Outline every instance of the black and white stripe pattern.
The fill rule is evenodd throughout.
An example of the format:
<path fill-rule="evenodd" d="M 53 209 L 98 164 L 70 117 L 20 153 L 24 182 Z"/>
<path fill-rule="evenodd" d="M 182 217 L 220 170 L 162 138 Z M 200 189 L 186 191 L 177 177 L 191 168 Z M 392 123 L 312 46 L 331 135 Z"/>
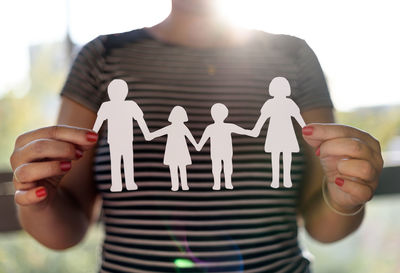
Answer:
<path fill-rule="evenodd" d="M 272 189 L 269 185 L 271 180 L 271 166 L 270 155 L 264 152 L 267 123 L 258 139 L 233 134 L 233 190 L 212 191 L 213 180 L 208 143 L 199 153 L 188 143 L 193 163 L 187 167 L 189 191 L 171 192 L 169 167 L 163 164 L 166 136 L 147 142 L 134 121 L 134 154 L 135 180 L 139 187 L 137 191 L 109 192 L 111 180 L 109 149 L 106 139 L 106 126 L 103 127 L 95 158 L 94 169 L 97 187 L 103 199 L 104 220 L 106 233 L 103 249 L 101 272 L 260 272 L 309 272 L 309 263 L 302 255 L 297 239 L 296 204 L 305 164 L 303 153 L 293 154 L 292 171 L 293 188 Z M 125 80 L 129 86 L 128 99 L 136 101 L 143 111 L 149 130 L 153 131 L 168 125 L 168 116 L 173 106 L 180 105 L 186 109 L 189 119 L 186 125 L 198 142 L 207 124 L 212 123 L 210 109 L 213 104 L 219 102 L 225 104 L 229 110 L 228 122 L 234 123 L 246 129 L 252 129 L 259 116 L 261 107 L 268 97 L 266 88 L 273 77 L 282 76 L 288 79 L 292 87 L 292 97 L 303 111 L 311 108 L 332 106 L 321 69 L 315 56 L 305 42 L 297 38 L 254 31 L 252 39 L 244 46 L 226 49 L 196 49 L 167 44 L 153 39 L 144 28 L 126 33 L 98 37 L 83 48 L 76 59 L 62 93 L 97 112 L 99 106 L 106 98 L 106 87 L 111 80 L 117 78 Z M 185 259 L 192 262 L 192 268 L 178 268 L 177 259 Z"/>

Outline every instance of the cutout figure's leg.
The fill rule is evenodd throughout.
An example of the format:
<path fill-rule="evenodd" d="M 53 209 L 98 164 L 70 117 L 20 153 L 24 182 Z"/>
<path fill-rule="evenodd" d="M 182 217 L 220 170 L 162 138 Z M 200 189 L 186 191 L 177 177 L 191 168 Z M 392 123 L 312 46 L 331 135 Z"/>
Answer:
<path fill-rule="evenodd" d="M 176 165 L 170 165 L 171 183 L 171 190 L 174 191 L 178 191 L 179 187 L 178 169 L 178 166 Z"/>
<path fill-rule="evenodd" d="M 221 184 L 221 163 L 222 163 L 220 159 L 216 159 L 212 160 L 212 169 L 214 180 L 214 184 L 212 189 L 215 190 L 220 190 Z"/>
<path fill-rule="evenodd" d="M 111 145 L 110 146 L 110 150 L 111 170 L 111 179 L 112 181 L 110 191 L 113 192 L 121 192 L 122 190 L 121 168 L 121 153 L 117 150 L 113 149 Z"/>
<path fill-rule="evenodd" d="M 292 187 L 291 174 L 291 167 L 292 157 L 292 153 L 288 152 L 284 152 L 283 155 L 283 168 L 284 174 L 283 181 L 284 187 L 288 188 Z"/>
<path fill-rule="evenodd" d="M 187 175 L 186 166 L 182 165 L 184 166 L 179 166 L 180 179 L 181 181 L 182 190 L 186 191 L 189 190 L 189 189 L 187 181 Z"/>
<path fill-rule="evenodd" d="M 232 163 L 232 159 L 230 157 L 229 159 L 225 159 L 223 162 L 224 175 L 225 181 L 225 188 L 228 189 L 233 189 L 232 181 L 231 179 L 233 171 Z"/>
<path fill-rule="evenodd" d="M 134 177 L 133 148 L 131 144 L 130 147 L 125 150 L 124 150 L 123 154 L 124 170 L 125 178 L 125 182 L 127 190 L 137 190 L 138 188 L 137 184 L 134 181 Z"/>
<path fill-rule="evenodd" d="M 279 188 L 279 182 L 280 166 L 279 162 L 280 156 L 280 152 L 274 152 L 271 154 L 272 164 L 272 178 L 271 187 L 274 188 Z"/>

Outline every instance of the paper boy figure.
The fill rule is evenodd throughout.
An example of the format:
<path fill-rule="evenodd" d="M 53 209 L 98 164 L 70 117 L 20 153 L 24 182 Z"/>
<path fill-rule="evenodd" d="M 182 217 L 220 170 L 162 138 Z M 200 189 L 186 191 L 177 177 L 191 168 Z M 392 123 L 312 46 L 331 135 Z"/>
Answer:
<path fill-rule="evenodd" d="M 214 121 L 214 123 L 207 126 L 198 145 L 197 150 L 201 150 L 206 141 L 210 138 L 210 145 L 212 164 L 212 169 L 214 180 L 213 190 L 220 190 L 221 184 L 221 168 L 223 163 L 225 186 L 226 189 L 233 189 L 231 178 L 233 172 L 232 159 L 233 155 L 232 138 L 231 134 L 233 133 L 250 136 L 252 130 L 246 130 L 234 124 L 224 122 L 228 115 L 228 109 L 224 104 L 216 103 L 211 107 L 211 115 Z"/>
<path fill-rule="evenodd" d="M 280 171 L 279 166 L 280 153 L 283 153 L 284 172 L 283 183 L 286 188 L 292 187 L 291 175 L 290 174 L 291 170 L 292 152 L 299 152 L 299 147 L 292 122 L 291 117 L 294 117 L 301 127 L 305 127 L 305 123 L 300 113 L 300 109 L 292 99 L 286 97 L 291 95 L 290 85 L 287 79 L 282 77 L 276 77 L 271 82 L 269 86 L 269 93 L 273 98 L 266 101 L 262 107 L 260 116 L 253 130 L 254 136 L 258 136 L 264 123 L 270 118 L 265 145 L 265 152 L 271 153 L 272 159 L 272 179 L 271 188 L 279 188 L 279 175 Z"/>
<path fill-rule="evenodd" d="M 148 139 L 149 130 L 143 118 L 143 113 L 135 101 L 126 100 L 128 92 L 128 84 L 123 80 L 119 79 L 115 79 L 108 85 L 108 95 L 111 101 L 103 102 L 97 114 L 97 118 L 94 125 L 93 130 L 97 133 L 105 120 L 108 120 L 108 133 L 107 137 L 110 149 L 112 185 L 110 189 L 113 193 L 122 191 L 121 169 L 121 157 L 123 158 L 124 166 L 125 183 L 127 190 L 135 190 L 138 188 L 134 180 L 133 149 L 133 132 L 132 119 L 136 120 L 140 128 L 146 139 Z"/>

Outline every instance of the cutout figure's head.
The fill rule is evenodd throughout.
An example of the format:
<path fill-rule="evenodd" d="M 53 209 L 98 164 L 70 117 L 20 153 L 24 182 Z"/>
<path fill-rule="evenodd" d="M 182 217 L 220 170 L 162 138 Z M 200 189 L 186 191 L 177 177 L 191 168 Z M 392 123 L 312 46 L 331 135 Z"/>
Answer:
<path fill-rule="evenodd" d="M 128 92 L 128 87 L 127 83 L 123 80 L 119 79 L 115 79 L 108 85 L 107 92 L 108 90 L 108 95 L 111 101 L 123 101 L 126 99 Z"/>
<path fill-rule="evenodd" d="M 290 84 L 289 83 L 287 79 L 283 77 L 275 77 L 271 82 L 269 86 L 269 94 L 273 97 L 278 97 L 280 98 L 290 96 L 291 92 Z"/>
<path fill-rule="evenodd" d="M 217 122 L 222 122 L 227 118 L 228 114 L 228 109 L 224 104 L 220 103 L 215 103 L 211 108 L 211 115 L 214 121 Z"/>
<path fill-rule="evenodd" d="M 168 121 L 172 123 L 182 123 L 188 121 L 188 117 L 186 112 L 184 108 L 180 106 L 175 106 L 170 113 L 169 118 L 168 116 Z"/>

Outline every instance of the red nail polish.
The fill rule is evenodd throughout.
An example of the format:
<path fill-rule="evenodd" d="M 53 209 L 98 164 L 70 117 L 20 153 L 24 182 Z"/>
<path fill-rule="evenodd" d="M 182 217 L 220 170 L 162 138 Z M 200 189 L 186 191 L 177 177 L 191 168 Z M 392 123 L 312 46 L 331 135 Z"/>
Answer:
<path fill-rule="evenodd" d="M 64 162 L 60 162 L 60 166 L 61 170 L 65 172 L 66 171 L 70 170 L 71 168 L 71 162 L 69 161 L 62 161 Z"/>
<path fill-rule="evenodd" d="M 78 159 L 82 157 L 83 155 L 83 151 L 82 151 L 78 149 L 76 149 L 75 152 L 75 154 Z"/>
<path fill-rule="evenodd" d="M 87 140 L 91 142 L 96 142 L 98 138 L 98 135 L 96 133 L 92 132 L 87 132 L 86 135 Z"/>
<path fill-rule="evenodd" d="M 38 198 L 42 197 L 47 195 L 46 190 L 45 188 L 39 188 L 41 189 L 37 189 L 35 193 Z"/>
<path fill-rule="evenodd" d="M 315 156 L 320 156 L 320 147 L 318 147 L 315 153 L 317 155 Z"/>
<path fill-rule="evenodd" d="M 339 186 L 340 187 L 342 187 L 344 183 L 344 180 L 341 178 L 336 178 L 335 180 L 335 184 Z"/>
<path fill-rule="evenodd" d="M 308 135 L 312 135 L 313 131 L 313 127 L 311 126 L 306 126 L 302 128 L 302 131 L 303 135 L 310 136 Z"/>

